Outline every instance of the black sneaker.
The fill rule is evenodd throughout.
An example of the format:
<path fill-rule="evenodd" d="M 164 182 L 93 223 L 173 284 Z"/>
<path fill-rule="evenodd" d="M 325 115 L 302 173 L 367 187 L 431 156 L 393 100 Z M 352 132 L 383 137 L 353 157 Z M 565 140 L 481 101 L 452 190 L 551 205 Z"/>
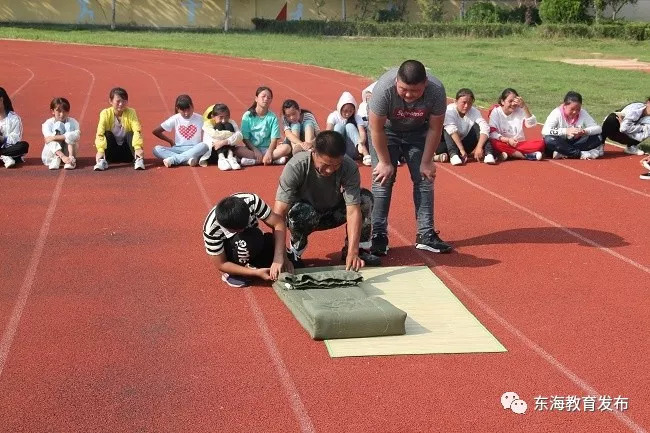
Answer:
<path fill-rule="evenodd" d="M 233 275 L 227 273 L 222 274 L 222 281 L 231 287 L 240 288 L 246 287 L 249 285 L 249 281 L 245 278 L 241 276 Z"/>
<path fill-rule="evenodd" d="M 437 233 L 435 232 L 427 236 L 417 235 L 416 240 L 415 247 L 418 249 L 425 250 L 436 253 L 447 253 L 451 252 L 452 248 L 449 244 L 441 240 Z"/>
<path fill-rule="evenodd" d="M 378 256 L 385 256 L 389 250 L 388 243 L 388 239 L 386 235 L 377 234 L 372 237 L 372 245 L 370 251 L 373 255 Z"/>
<path fill-rule="evenodd" d="M 306 266 L 301 258 L 301 257 L 296 254 L 292 250 L 288 249 L 287 250 L 286 252 L 289 259 L 292 263 L 295 269 L 303 268 Z"/>
<path fill-rule="evenodd" d="M 381 266 L 381 261 L 379 257 L 371 253 L 365 249 L 359 249 L 359 258 L 363 260 L 366 266 Z M 347 247 L 343 247 L 341 251 L 341 260 L 345 263 L 347 256 Z"/>

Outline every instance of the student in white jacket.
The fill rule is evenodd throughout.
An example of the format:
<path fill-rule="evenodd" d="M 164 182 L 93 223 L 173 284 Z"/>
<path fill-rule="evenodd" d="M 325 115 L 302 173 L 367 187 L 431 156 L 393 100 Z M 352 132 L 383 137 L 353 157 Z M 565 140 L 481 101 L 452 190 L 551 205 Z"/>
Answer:
<path fill-rule="evenodd" d="M 643 155 L 644 153 L 638 146 L 640 142 L 650 138 L 650 97 L 648 97 L 645 102 L 638 102 L 629 104 L 616 112 L 610 113 L 605 120 L 602 126 L 602 144 L 608 138 L 626 146 L 625 153 L 636 155 Z"/>
<path fill-rule="evenodd" d="M 346 144 L 346 154 L 351 158 L 357 160 L 361 155 L 363 164 L 369 166 L 371 165 L 370 156 L 367 145 L 366 124 L 357 111 L 357 102 L 353 95 L 346 91 L 341 94 L 337 104 L 337 109 L 329 114 L 326 123 L 326 130 L 333 130 L 340 133 L 344 137 Z"/>
<path fill-rule="evenodd" d="M 4 88 L 0 87 L 0 158 L 3 162 L 6 168 L 10 168 L 18 162 L 22 162 L 22 157 L 28 152 L 29 144 L 22 140 L 23 127 L 21 119 L 14 111 L 12 103 L 7 93 Z"/>
<path fill-rule="evenodd" d="M 475 98 L 471 89 L 463 88 L 457 92 L 455 102 L 447 106 L 444 122 L 443 139 L 434 160 L 444 162 L 440 155 L 448 154 L 451 165 L 462 165 L 466 163 L 471 154 L 476 160 L 491 164 L 496 164 L 492 146 L 489 140 L 489 125 L 478 110 L 473 105 Z"/>
<path fill-rule="evenodd" d="M 601 128 L 582 106 L 582 96 L 574 91 L 569 91 L 566 95 L 562 104 L 551 112 L 544 124 L 542 132 L 547 154 L 552 155 L 553 159 L 573 158 L 578 159 L 595 159 L 604 155 L 604 145 L 602 145 L 600 136 Z"/>
<path fill-rule="evenodd" d="M 47 166 L 51 170 L 58 170 L 63 161 L 65 169 L 72 169 L 76 168 L 76 158 L 78 150 L 78 144 L 81 134 L 78 122 L 73 118 L 69 117 L 70 107 L 69 101 L 65 98 L 61 97 L 57 97 L 52 100 L 50 104 L 50 109 L 52 113 L 52 117 L 46 120 L 42 125 L 42 132 L 45 142 L 41 157 L 43 164 Z"/>

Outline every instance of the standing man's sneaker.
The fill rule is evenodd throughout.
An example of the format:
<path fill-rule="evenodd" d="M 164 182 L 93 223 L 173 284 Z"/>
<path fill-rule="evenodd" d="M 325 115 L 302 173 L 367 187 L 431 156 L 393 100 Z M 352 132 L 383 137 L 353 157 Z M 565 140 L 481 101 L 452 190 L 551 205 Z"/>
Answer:
<path fill-rule="evenodd" d="M 140 157 L 136 157 L 134 164 L 134 169 L 137 170 L 145 170 L 145 168 L 144 159 Z"/>
<path fill-rule="evenodd" d="M 373 255 L 378 256 L 386 256 L 389 249 L 388 244 L 388 239 L 386 235 L 377 234 L 372 237 L 372 245 L 370 251 Z"/>
<path fill-rule="evenodd" d="M 224 282 L 231 287 L 240 288 L 246 287 L 250 285 L 249 284 L 248 280 L 243 277 L 239 276 L 231 275 L 227 273 L 224 273 L 221 278 L 223 282 Z"/>
<path fill-rule="evenodd" d="M 639 149 L 638 146 L 634 145 L 630 145 L 625 148 L 624 151 L 627 154 L 636 155 L 640 156 L 644 155 L 644 154 L 643 150 Z"/>
<path fill-rule="evenodd" d="M 447 253 L 451 252 L 452 248 L 449 244 L 441 240 L 437 233 L 435 232 L 428 236 L 417 235 L 416 240 L 415 247 L 418 249 L 425 250 L 436 253 Z"/>
<path fill-rule="evenodd" d="M 0 158 L 1 158 L 5 166 L 5 168 L 9 168 L 15 165 L 16 164 L 15 159 L 9 156 L 1 156 Z"/>
<path fill-rule="evenodd" d="M 103 171 L 107 169 L 108 168 L 108 164 L 106 160 L 107 159 L 102 158 L 97 162 L 93 168 L 94 171 Z"/>

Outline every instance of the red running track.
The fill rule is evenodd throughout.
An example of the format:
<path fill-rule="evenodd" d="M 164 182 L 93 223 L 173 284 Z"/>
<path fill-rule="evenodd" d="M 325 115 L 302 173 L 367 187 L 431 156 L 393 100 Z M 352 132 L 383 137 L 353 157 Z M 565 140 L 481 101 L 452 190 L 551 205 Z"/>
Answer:
<path fill-rule="evenodd" d="M 66 431 L 265 432 L 277 431 L 432 432 L 560 431 L 585 432 L 645 431 L 650 424 L 649 338 L 650 230 L 644 220 L 649 210 L 650 184 L 638 181 L 639 163 L 611 146 L 605 159 L 593 161 L 510 161 L 495 167 L 475 163 L 462 167 L 439 166 L 436 184 L 436 226 L 457 249 L 453 254 L 433 257 L 413 249 L 415 226 L 408 173 L 400 167 L 391 214 L 391 252 L 386 265 L 428 265 L 508 349 L 508 353 L 375 357 L 330 359 L 322 342 L 312 342 L 268 286 L 234 290 L 222 284 L 202 249 L 201 225 L 208 210 L 221 196 L 237 191 L 256 191 L 271 204 L 281 167 L 257 167 L 223 174 L 214 167 L 166 169 L 150 155 L 156 139 L 148 132 L 170 115 L 176 95 L 189 92 L 199 110 L 220 100 L 228 104 L 236 121 L 251 102 L 257 86 L 269 85 L 275 94 L 274 111 L 290 96 L 323 120 L 344 89 L 359 95 L 368 80 L 336 71 L 300 65 L 173 52 L 2 40 L 4 56 L 11 61 L 2 78 L 25 125 L 25 138 L 32 144 L 28 164 L 13 170 L 0 170 L 4 193 L 0 208 L 0 270 L 0 432 Z M 98 112 L 107 105 L 107 91 L 118 84 L 126 88 L 144 126 L 148 170 L 136 173 L 130 165 L 114 166 L 104 173 L 93 172 L 93 138 Z M 67 96 L 83 131 L 79 170 L 52 172 L 40 164 L 40 124 L 49 116 L 48 103 L 52 96 Z M 629 398 L 629 409 L 622 412 L 533 411 L 535 396 L 618 395 Z M 331 234 L 318 233 L 305 256 L 312 265 L 338 260 L 339 247 L 331 247 Z M 500 395 L 515 390 L 530 406 L 525 416 L 501 409 Z M 363 183 L 369 186 L 370 170 L 362 166 Z"/>

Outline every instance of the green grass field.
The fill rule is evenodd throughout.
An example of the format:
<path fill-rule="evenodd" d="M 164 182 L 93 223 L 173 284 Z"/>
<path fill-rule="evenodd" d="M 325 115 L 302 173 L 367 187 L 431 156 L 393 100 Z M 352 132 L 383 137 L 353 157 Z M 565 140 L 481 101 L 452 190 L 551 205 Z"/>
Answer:
<path fill-rule="evenodd" d="M 219 33 L 85 30 L 58 30 L 35 28 L 2 27 L 0 31 L 0 38 L 12 38 L 167 49 L 289 61 L 322 66 L 350 72 L 372 78 L 378 77 L 387 68 L 398 64 L 409 57 L 421 60 L 445 85 L 448 95 L 453 97 L 457 89 L 468 86 L 475 92 L 479 106 L 488 106 L 494 103 L 504 87 L 515 87 L 528 103 L 541 122 L 560 103 L 567 90 L 575 90 L 583 94 L 585 107 L 598 122 L 614 109 L 630 101 L 641 100 L 650 95 L 650 74 L 637 71 L 626 71 L 565 64 L 558 61 L 562 58 L 636 58 L 642 61 L 650 61 L 650 41 L 636 42 L 613 40 L 543 39 L 536 37 L 512 37 L 497 39 L 451 38 L 425 39 L 308 37 L 240 32 L 228 34 Z"/>

